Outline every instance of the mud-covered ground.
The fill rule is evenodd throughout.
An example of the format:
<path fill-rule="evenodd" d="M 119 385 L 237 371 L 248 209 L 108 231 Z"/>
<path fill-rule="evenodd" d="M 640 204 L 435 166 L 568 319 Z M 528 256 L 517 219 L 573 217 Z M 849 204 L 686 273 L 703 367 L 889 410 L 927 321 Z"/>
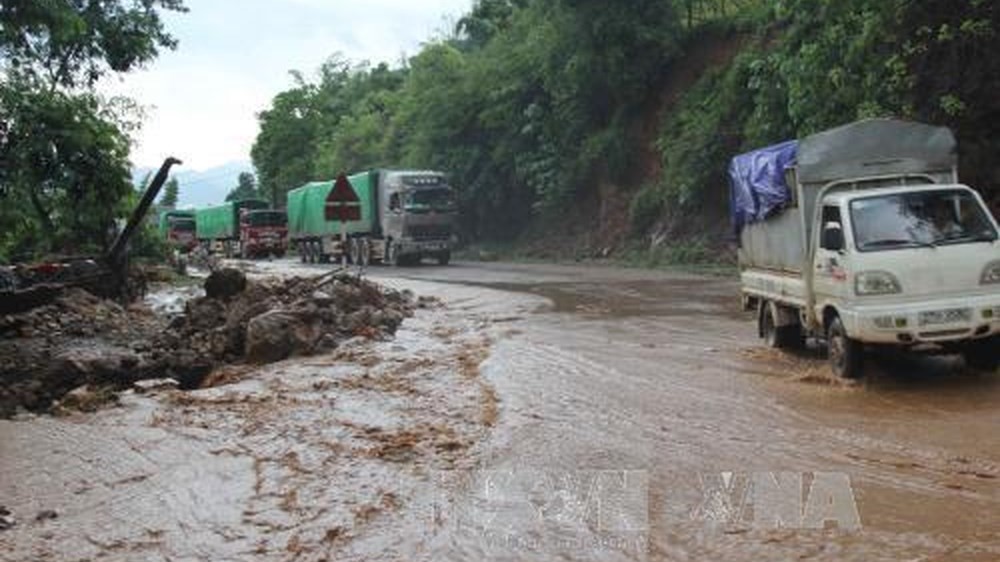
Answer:
<path fill-rule="evenodd" d="M 121 407 L 70 417 L 0 421 L 0 503 L 11 511 L 18 524 L 0 533 L 0 559 L 347 560 L 999 560 L 1000 549 L 1000 376 L 967 371 L 958 358 L 872 358 L 866 382 L 850 386 L 827 379 L 821 349 L 790 357 L 764 350 L 754 338 L 754 325 L 738 310 L 737 287 L 733 280 L 637 270 L 500 264 L 370 270 L 378 282 L 443 299 L 444 307 L 418 310 L 391 342 L 356 342 L 329 354 L 232 374 L 236 382 L 198 391 L 125 396 Z M 257 275 L 299 274 L 323 269 L 287 261 L 256 264 Z"/>

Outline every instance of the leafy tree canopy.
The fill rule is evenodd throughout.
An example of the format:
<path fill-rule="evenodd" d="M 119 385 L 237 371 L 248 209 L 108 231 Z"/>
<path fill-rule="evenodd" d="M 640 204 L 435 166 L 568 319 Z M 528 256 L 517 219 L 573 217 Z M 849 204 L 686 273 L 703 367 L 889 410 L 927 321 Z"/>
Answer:
<path fill-rule="evenodd" d="M 0 218 L 5 228 L 0 229 L 0 254 L 28 258 L 36 252 L 73 252 L 98 248 L 109 241 L 109 233 L 132 189 L 129 174 L 129 132 L 134 129 L 135 105 L 127 100 L 105 100 L 93 92 L 94 83 L 106 72 L 125 72 L 152 60 L 162 48 L 173 48 L 177 43 L 164 29 L 161 19 L 162 10 L 185 11 L 181 0 L 11 0 L 0 3 L 0 177 Z"/>
<path fill-rule="evenodd" d="M 177 41 L 165 31 L 160 10 L 185 11 L 182 0 L 150 0 L 134 1 L 112 0 L 5 0 L 0 6 L 0 52 L 8 73 L 15 73 L 53 85 L 69 87 L 90 87 L 107 71 L 126 72 L 154 59 L 161 48 L 174 48 Z"/>

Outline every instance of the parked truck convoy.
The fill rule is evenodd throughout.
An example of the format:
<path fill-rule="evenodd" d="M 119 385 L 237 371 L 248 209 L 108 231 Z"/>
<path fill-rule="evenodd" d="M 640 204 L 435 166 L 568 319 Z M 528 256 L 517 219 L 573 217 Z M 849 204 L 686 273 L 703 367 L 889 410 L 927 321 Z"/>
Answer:
<path fill-rule="evenodd" d="M 283 211 L 269 209 L 269 205 L 266 201 L 255 199 L 246 199 L 226 203 L 222 205 L 195 210 L 196 237 L 199 243 L 210 252 L 220 251 L 227 257 L 239 256 L 245 258 L 272 256 L 283 257 L 287 248 L 287 218 Z"/>
<path fill-rule="evenodd" d="M 170 247 L 182 252 L 189 252 L 198 244 L 195 235 L 195 210 L 180 210 L 168 209 L 160 211 L 158 219 L 158 230 L 161 236 Z"/>
<path fill-rule="evenodd" d="M 326 209 L 334 189 L 334 181 L 311 182 L 288 192 L 287 203 L 289 235 L 303 262 L 324 262 L 347 255 L 351 263 L 365 265 L 378 262 L 401 265 L 417 263 L 424 258 L 433 258 L 441 265 L 447 264 L 451 258 L 452 236 L 456 213 L 454 194 L 443 173 L 432 171 L 402 170 L 371 170 L 351 175 L 347 179 L 360 200 L 360 219 L 346 223 L 343 230 L 347 235 L 342 239 L 341 223 L 328 219 Z"/>
<path fill-rule="evenodd" d="M 735 157 L 730 167 L 732 217 L 738 240 L 743 301 L 746 309 L 756 311 L 759 335 L 772 347 L 800 346 L 808 335 L 826 340 L 832 372 L 847 379 L 862 376 L 865 346 L 893 346 L 913 351 L 963 354 L 969 366 L 994 371 L 1000 360 L 1000 247 L 997 224 L 978 193 L 957 181 L 957 142 L 949 129 L 896 120 L 867 120 Z"/>

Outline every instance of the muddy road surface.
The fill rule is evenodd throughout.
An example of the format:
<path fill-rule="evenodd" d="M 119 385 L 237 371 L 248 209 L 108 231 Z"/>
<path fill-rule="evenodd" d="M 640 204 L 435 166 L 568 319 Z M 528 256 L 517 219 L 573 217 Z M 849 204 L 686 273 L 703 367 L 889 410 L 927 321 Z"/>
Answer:
<path fill-rule="evenodd" d="M 18 520 L 0 534 L 0 560 L 827 560 L 1000 561 L 1000 375 L 970 372 L 955 358 L 872 357 L 864 383 L 848 385 L 829 379 L 819 347 L 791 356 L 765 350 L 756 340 L 753 322 L 739 310 L 737 285 L 732 279 L 612 268 L 460 263 L 448 267 L 372 268 L 366 275 L 386 285 L 440 298 L 444 306 L 419 310 L 389 342 L 354 342 L 327 356 L 285 361 L 203 390 L 124 396 L 120 407 L 70 418 L 38 417 L 0 422 L 0 501 Z M 254 263 L 255 275 L 301 274 L 328 268 L 286 261 Z"/>

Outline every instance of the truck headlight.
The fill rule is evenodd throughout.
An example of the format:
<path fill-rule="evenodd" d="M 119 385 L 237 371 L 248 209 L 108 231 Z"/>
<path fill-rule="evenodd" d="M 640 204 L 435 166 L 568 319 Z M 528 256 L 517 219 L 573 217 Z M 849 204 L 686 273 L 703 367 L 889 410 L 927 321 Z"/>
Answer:
<path fill-rule="evenodd" d="M 1000 283 L 1000 260 L 988 263 L 982 272 L 980 282 L 982 284 L 995 284 Z"/>
<path fill-rule="evenodd" d="M 894 294 L 902 292 L 901 285 L 895 276 L 888 272 L 882 271 L 868 271 L 858 273 L 855 278 L 855 291 L 857 295 L 875 295 Z"/>

